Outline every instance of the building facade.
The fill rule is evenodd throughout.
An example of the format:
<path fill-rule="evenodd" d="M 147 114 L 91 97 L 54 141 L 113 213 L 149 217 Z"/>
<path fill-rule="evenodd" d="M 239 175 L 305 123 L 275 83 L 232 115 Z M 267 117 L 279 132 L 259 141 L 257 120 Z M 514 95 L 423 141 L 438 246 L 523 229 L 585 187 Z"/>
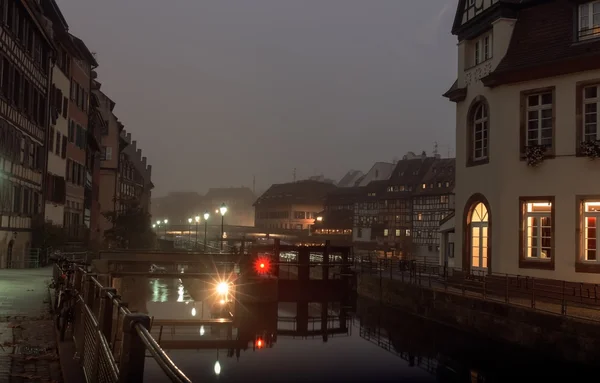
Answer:
<path fill-rule="evenodd" d="M 66 201 L 64 217 L 64 225 L 70 242 L 84 242 L 89 235 L 91 212 L 90 206 L 86 206 L 85 199 L 86 182 L 91 182 L 91 176 L 86 165 L 88 158 L 88 130 L 92 66 L 97 66 L 95 60 L 81 40 L 71 34 L 70 36 L 72 43 L 78 47 L 77 54 L 71 57 L 71 78 L 69 102 L 69 121 L 67 151 L 66 186 Z"/>
<path fill-rule="evenodd" d="M 440 222 L 449 216 L 454 212 L 454 197 L 455 159 L 436 159 L 432 163 L 416 188 L 412 198 L 413 250 L 414 257 L 425 260 L 427 262 L 437 263 L 440 250 Z"/>
<path fill-rule="evenodd" d="M 596 225 L 600 202 L 599 162 L 589 160 L 597 157 L 600 137 L 600 26 L 598 1 L 482 1 L 460 0 L 452 32 L 458 37 L 458 79 L 445 95 L 456 104 L 456 200 L 454 254 L 461 259 L 455 263 L 466 271 L 506 273 L 585 282 L 599 282 L 600 258 L 597 254 L 598 232 Z"/>
<path fill-rule="evenodd" d="M 210 188 L 203 198 L 204 209 L 196 213 L 201 216 L 204 211 L 213 213 L 224 203 L 227 207 L 226 219 L 228 225 L 243 226 L 254 227 L 255 212 L 253 204 L 256 200 L 255 194 L 247 187 L 233 188 Z"/>
<path fill-rule="evenodd" d="M 335 190 L 336 186 L 330 183 L 306 180 L 292 183 L 280 184 L 274 184 L 264 193 L 257 200 L 254 205 L 255 209 L 255 227 L 265 229 L 278 229 L 300 231 L 304 230 L 309 231 L 311 227 L 314 223 L 318 213 L 322 211 L 324 207 L 325 198 L 328 192 Z"/>
<path fill-rule="evenodd" d="M 49 123 L 49 94 L 51 74 L 51 55 L 54 49 L 50 30 L 44 27 L 47 21 L 41 14 L 35 3 L 27 1 L 3 1 L 0 10 L 0 36 L 2 55 L 0 62 L 0 88 L 2 95 L 0 102 L 0 267 L 10 267 L 16 257 L 21 257 L 30 250 L 32 239 L 32 233 L 35 222 L 43 221 L 43 185 L 46 166 L 46 146 Z"/>
<path fill-rule="evenodd" d="M 64 209 L 66 201 L 66 182 L 67 152 L 69 116 L 69 104 L 71 61 L 71 57 L 76 50 L 68 33 L 68 26 L 62 14 L 54 1 L 43 2 L 43 13 L 52 23 L 53 38 L 56 48 L 56 53 L 52 71 L 52 83 L 49 100 L 50 104 L 50 125 L 47 144 L 47 168 L 45 184 L 45 221 L 54 225 L 62 227 L 64 223 Z"/>

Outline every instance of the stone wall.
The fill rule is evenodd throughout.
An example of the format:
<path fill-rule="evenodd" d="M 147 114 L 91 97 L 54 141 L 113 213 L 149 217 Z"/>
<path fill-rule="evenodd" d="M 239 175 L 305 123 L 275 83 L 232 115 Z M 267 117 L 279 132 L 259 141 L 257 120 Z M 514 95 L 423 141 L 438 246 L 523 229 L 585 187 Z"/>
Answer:
<path fill-rule="evenodd" d="M 500 341 L 505 341 L 545 352 L 551 352 L 555 356 L 569 361 L 595 365 L 600 358 L 600 324 L 516 306 L 443 292 L 406 284 L 396 280 L 388 280 L 366 275 L 358 275 L 358 294 L 402 309 L 412 314 L 445 324 L 461 330 L 488 336 Z"/>

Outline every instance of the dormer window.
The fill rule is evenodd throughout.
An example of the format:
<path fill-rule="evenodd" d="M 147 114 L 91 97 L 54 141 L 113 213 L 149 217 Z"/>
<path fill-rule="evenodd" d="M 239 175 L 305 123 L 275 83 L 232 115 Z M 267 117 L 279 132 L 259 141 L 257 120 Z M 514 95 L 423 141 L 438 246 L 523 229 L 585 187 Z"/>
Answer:
<path fill-rule="evenodd" d="M 474 65 L 479 65 L 479 64 L 492 58 L 492 38 L 491 34 L 488 34 L 475 41 L 474 50 Z"/>
<path fill-rule="evenodd" d="M 591 39 L 600 37 L 600 0 L 596 0 L 582 4 L 579 7 L 578 34 L 579 40 Z"/>

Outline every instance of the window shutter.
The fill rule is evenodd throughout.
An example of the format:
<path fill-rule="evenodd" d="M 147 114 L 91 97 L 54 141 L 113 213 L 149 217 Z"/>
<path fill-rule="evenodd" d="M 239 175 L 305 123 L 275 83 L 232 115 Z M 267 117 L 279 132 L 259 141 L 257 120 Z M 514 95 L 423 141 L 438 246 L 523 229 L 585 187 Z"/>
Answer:
<path fill-rule="evenodd" d="M 67 138 L 68 137 L 64 136 L 62 138 L 62 146 L 61 151 L 62 149 L 61 155 L 62 159 L 65 159 L 67 154 Z"/>
<path fill-rule="evenodd" d="M 62 177 L 55 177 L 55 184 L 56 198 L 56 202 L 64 204 L 66 200 L 66 186 L 65 179 Z"/>
<path fill-rule="evenodd" d="M 24 145 L 23 158 L 22 165 L 26 167 L 30 167 L 32 164 L 29 163 L 30 140 L 29 138 L 30 137 L 25 137 L 24 141 L 25 141 Z"/>
<path fill-rule="evenodd" d="M 36 145 L 37 152 L 36 155 L 37 164 L 37 168 L 39 171 L 43 171 L 45 167 L 45 162 L 44 147 L 40 145 Z"/>

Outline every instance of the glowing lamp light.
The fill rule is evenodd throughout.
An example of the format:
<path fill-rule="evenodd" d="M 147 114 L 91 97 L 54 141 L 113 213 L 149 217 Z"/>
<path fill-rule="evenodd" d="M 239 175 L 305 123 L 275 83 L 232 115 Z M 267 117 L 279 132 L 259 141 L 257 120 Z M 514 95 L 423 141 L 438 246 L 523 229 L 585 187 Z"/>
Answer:
<path fill-rule="evenodd" d="M 260 274 L 266 274 L 270 272 L 271 266 L 270 260 L 266 258 L 260 258 L 256 260 L 255 265 L 255 271 Z"/>
<path fill-rule="evenodd" d="M 193 218 L 188 218 L 188 223 L 191 224 L 193 220 L 191 219 Z"/>
<path fill-rule="evenodd" d="M 205 330 L 204 326 L 201 326 L 199 332 L 200 336 L 203 336 L 205 334 Z"/>
<path fill-rule="evenodd" d="M 257 339 L 256 343 L 256 347 L 258 348 L 262 348 L 263 347 L 263 343 L 262 339 L 258 338 L 260 339 Z"/>
<path fill-rule="evenodd" d="M 229 291 L 229 284 L 225 282 L 221 282 L 217 285 L 216 289 L 218 294 L 221 295 L 227 295 Z"/>
<path fill-rule="evenodd" d="M 219 362 L 220 361 L 216 361 L 215 365 L 214 366 L 214 371 L 216 375 L 220 375 L 221 371 L 221 366 Z"/>
<path fill-rule="evenodd" d="M 191 311 L 191 315 L 194 316 L 196 316 L 196 309 L 194 306 Z"/>
<path fill-rule="evenodd" d="M 209 218 L 210 214 L 207 212 L 205 212 L 203 216 L 205 221 L 207 221 Z"/>

